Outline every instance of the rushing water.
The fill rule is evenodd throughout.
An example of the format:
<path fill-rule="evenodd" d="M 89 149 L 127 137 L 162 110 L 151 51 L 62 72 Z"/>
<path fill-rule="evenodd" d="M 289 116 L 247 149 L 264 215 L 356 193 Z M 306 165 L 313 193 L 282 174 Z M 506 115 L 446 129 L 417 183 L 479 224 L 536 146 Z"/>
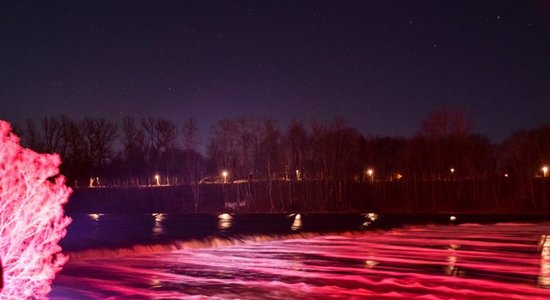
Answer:
<path fill-rule="evenodd" d="M 77 219 L 64 245 L 72 258 L 54 282 L 50 299 L 187 299 L 191 298 L 234 299 L 401 299 L 550 299 L 550 239 L 546 242 L 546 234 L 550 234 L 550 223 L 503 223 L 421 224 L 392 227 L 388 225 L 376 227 L 381 221 L 362 216 L 325 216 L 332 222 L 322 222 L 323 216 L 268 216 L 202 217 L 159 215 L 147 216 L 147 224 L 133 217 L 91 215 L 84 219 Z M 327 223 L 338 228 L 338 232 L 329 233 Z M 317 225 L 303 232 L 310 220 Z"/>

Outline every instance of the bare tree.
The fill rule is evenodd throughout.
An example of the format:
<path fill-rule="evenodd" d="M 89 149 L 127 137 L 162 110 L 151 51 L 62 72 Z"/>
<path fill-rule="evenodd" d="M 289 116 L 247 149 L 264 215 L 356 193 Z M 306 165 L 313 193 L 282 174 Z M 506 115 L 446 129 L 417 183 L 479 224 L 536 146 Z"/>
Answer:
<path fill-rule="evenodd" d="M 455 108 L 453 109 L 443 109 L 432 112 L 427 119 L 422 122 L 421 127 L 421 134 L 430 137 L 436 137 L 454 135 L 467 135 L 471 133 L 473 121 L 466 115 L 462 109 Z"/>
<path fill-rule="evenodd" d="M 273 119 L 265 119 L 260 125 L 260 132 L 258 132 L 258 138 L 259 144 L 257 147 L 258 151 L 256 154 L 256 161 L 257 169 L 262 176 L 267 182 L 268 196 L 271 210 L 275 210 L 275 205 L 273 197 L 273 180 L 277 179 L 278 175 L 284 172 L 284 163 L 282 163 L 281 134 L 277 124 Z M 284 202 L 281 204 L 284 209 Z"/>
<path fill-rule="evenodd" d="M 162 171 L 165 178 L 175 180 L 175 176 L 177 172 L 177 163 L 176 158 L 178 154 L 177 144 L 178 132 L 176 123 L 172 121 L 160 118 L 157 119 L 150 118 L 142 120 L 142 127 L 149 142 L 149 147 L 148 160 L 150 165 L 158 171 Z"/>
<path fill-rule="evenodd" d="M 147 169 L 145 163 L 145 159 L 147 152 L 147 144 L 145 138 L 145 132 L 136 122 L 132 117 L 124 117 L 122 124 L 122 134 L 120 138 L 123 145 L 123 154 L 125 162 L 127 175 L 131 177 L 135 184 L 139 185 L 140 181 L 139 177 L 144 176 L 144 173 Z"/>
<path fill-rule="evenodd" d="M 197 121 L 191 117 L 184 122 L 183 128 L 185 163 L 185 169 L 184 171 L 187 183 L 188 181 L 192 189 L 194 199 L 193 201 L 195 213 L 197 212 L 201 203 L 200 194 L 200 181 L 205 171 L 204 168 L 205 167 L 203 158 L 198 151 L 197 147 L 199 143 Z"/>
<path fill-rule="evenodd" d="M 43 151 L 44 144 L 43 137 L 38 129 L 34 120 L 29 119 L 26 121 L 25 134 L 24 132 L 25 143 L 28 147 L 36 151 Z"/>
<path fill-rule="evenodd" d="M 48 153 L 59 152 L 59 145 L 62 139 L 62 127 L 59 118 L 51 117 L 46 117 L 42 119 L 42 124 L 44 140 L 44 151 Z"/>
<path fill-rule="evenodd" d="M 88 155 L 91 159 L 94 167 L 99 168 L 106 166 L 112 157 L 112 146 L 117 134 L 117 126 L 103 118 L 94 119 L 90 118 L 86 118 L 80 122 L 80 126 L 83 138 L 87 146 Z"/>

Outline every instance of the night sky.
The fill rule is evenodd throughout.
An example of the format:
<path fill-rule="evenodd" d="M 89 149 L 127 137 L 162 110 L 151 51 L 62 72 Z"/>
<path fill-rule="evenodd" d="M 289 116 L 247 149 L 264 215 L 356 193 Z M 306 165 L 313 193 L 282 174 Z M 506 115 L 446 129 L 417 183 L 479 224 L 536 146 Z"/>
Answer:
<path fill-rule="evenodd" d="M 473 117 L 475 130 L 498 142 L 518 129 L 531 128 L 550 122 L 550 1 L 342 1 L 207 1 L 4 1 L 0 3 L 0 118 L 21 124 L 28 118 L 36 119 L 64 114 L 77 119 L 85 117 L 105 117 L 116 122 L 126 115 L 137 117 L 162 117 L 180 122 L 190 116 L 194 116 L 205 134 L 216 121 L 223 118 L 247 115 L 278 118 L 283 126 L 293 118 L 327 121 L 336 116 L 345 118 L 364 135 L 410 136 L 418 131 L 422 119 L 435 109 L 461 107 Z"/>

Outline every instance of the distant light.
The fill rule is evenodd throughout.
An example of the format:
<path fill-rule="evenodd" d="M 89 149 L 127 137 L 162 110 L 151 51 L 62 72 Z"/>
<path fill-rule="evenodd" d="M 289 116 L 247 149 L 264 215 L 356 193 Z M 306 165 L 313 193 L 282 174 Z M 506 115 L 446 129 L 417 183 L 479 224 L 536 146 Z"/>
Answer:
<path fill-rule="evenodd" d="M 548 175 L 548 168 L 547 166 L 543 166 L 541 169 L 543 173 L 543 177 L 547 177 Z"/>
<path fill-rule="evenodd" d="M 99 213 L 91 213 L 93 214 L 88 214 L 89 218 L 94 221 L 98 221 L 103 214 Z"/>
<path fill-rule="evenodd" d="M 456 216 L 452 215 L 454 216 L 450 216 L 449 220 L 450 218 L 450 221 L 456 221 L 457 217 L 456 219 Z"/>
<path fill-rule="evenodd" d="M 227 178 L 229 174 L 227 170 L 223 170 L 221 174 L 223 178 L 225 184 L 226 182 L 227 184 Z"/>
<path fill-rule="evenodd" d="M 223 231 L 228 229 L 232 227 L 233 217 L 228 213 L 222 213 L 218 215 L 218 229 Z"/>
<path fill-rule="evenodd" d="M 451 244 L 448 246 L 448 250 L 456 250 L 460 249 L 460 245 L 456 244 Z"/>
<path fill-rule="evenodd" d="M 373 212 L 369 212 L 371 213 L 367 213 L 366 216 L 370 221 L 376 221 L 378 218 L 379 217 L 378 214 L 377 214 Z"/>
<path fill-rule="evenodd" d="M 365 261 L 365 263 L 366 267 L 369 268 L 374 268 L 377 264 L 378 266 L 378 262 L 374 260 L 369 260 L 371 259 Z"/>
<path fill-rule="evenodd" d="M 291 230 L 296 231 L 301 229 L 303 225 L 302 224 L 301 215 L 298 213 L 297 213 L 294 218 L 294 220 L 291 226 Z"/>
<path fill-rule="evenodd" d="M 226 213 L 221 213 L 223 214 L 219 214 L 218 217 L 219 220 L 232 220 L 233 218 L 230 214 Z"/>
<path fill-rule="evenodd" d="M 508 178 L 509 176 L 509 174 L 507 173 L 503 175 L 505 176 L 504 177 Z"/>
<path fill-rule="evenodd" d="M 370 168 L 369 168 L 366 173 L 367 173 L 367 175 L 372 177 L 374 173 L 374 170 Z"/>
<path fill-rule="evenodd" d="M 454 173 L 455 171 L 454 167 L 453 169 L 452 167 L 450 170 L 451 173 Z"/>
<path fill-rule="evenodd" d="M 152 229 L 153 235 L 157 237 L 160 236 L 162 236 L 164 233 L 164 228 L 162 224 L 164 219 L 165 215 L 164 213 L 153 213 L 150 215 L 154 218 L 155 222 L 154 225 Z"/>
<path fill-rule="evenodd" d="M 398 173 L 396 173 L 395 178 L 398 180 L 402 178 L 404 176 L 402 174 Z"/>
<path fill-rule="evenodd" d="M 162 213 L 153 213 L 151 214 L 153 218 L 154 217 L 156 222 L 159 222 L 163 220 L 164 218 L 164 214 Z"/>
<path fill-rule="evenodd" d="M 159 186 L 160 186 L 160 175 L 156 174 L 154 177 L 156 181 L 156 185 Z"/>

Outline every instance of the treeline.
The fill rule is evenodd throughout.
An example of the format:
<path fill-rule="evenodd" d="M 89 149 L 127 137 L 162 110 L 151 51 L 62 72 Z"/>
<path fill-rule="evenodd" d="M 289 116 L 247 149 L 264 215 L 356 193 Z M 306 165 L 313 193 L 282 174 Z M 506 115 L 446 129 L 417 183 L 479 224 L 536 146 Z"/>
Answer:
<path fill-rule="evenodd" d="M 542 167 L 550 161 L 550 125 L 535 129 L 519 131 L 500 144 L 494 144 L 485 136 L 473 132 L 471 123 L 460 109 L 434 111 L 423 121 L 417 134 L 409 138 L 364 136 L 340 118 L 323 124 L 315 121 L 308 124 L 297 119 L 282 127 L 276 120 L 265 118 L 243 117 L 221 120 L 215 125 L 203 151 L 199 147 L 197 123 L 192 117 L 180 123 L 160 118 L 135 119 L 127 116 L 117 123 L 101 118 L 72 119 L 66 116 L 47 117 L 37 121 L 30 120 L 18 130 L 25 145 L 39 152 L 58 152 L 63 160 L 62 171 L 70 185 L 89 186 L 91 177 L 96 185 L 127 186 L 192 184 L 197 190 L 202 182 L 266 182 L 269 190 L 273 181 L 299 180 L 369 182 L 378 181 L 408 181 L 482 180 L 504 177 L 527 183 L 535 177 L 545 176 Z M 225 170 L 227 177 L 221 176 Z"/>

